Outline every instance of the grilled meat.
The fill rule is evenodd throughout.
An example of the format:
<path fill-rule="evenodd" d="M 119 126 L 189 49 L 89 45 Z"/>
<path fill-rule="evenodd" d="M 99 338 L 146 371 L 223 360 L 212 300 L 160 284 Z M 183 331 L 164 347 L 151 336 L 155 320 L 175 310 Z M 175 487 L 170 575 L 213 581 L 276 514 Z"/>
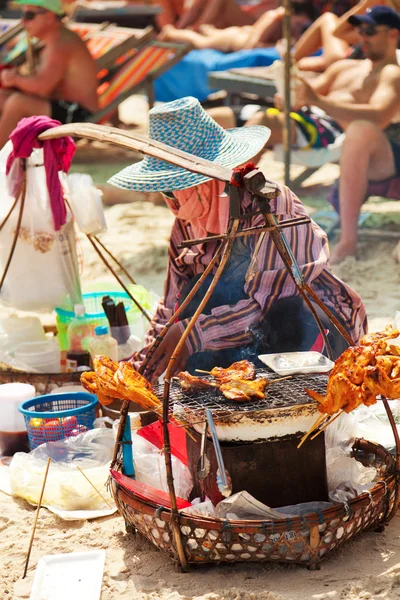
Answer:
<path fill-rule="evenodd" d="M 234 380 L 254 380 L 256 375 L 256 370 L 254 364 L 246 360 L 242 360 L 234 363 L 229 367 L 225 369 L 218 367 L 214 367 L 209 373 L 222 383 L 228 382 Z"/>
<path fill-rule="evenodd" d="M 129 400 L 136 402 L 146 409 L 160 408 L 161 404 L 157 397 L 154 395 L 151 384 L 140 374 L 136 371 L 131 363 L 117 363 L 105 356 L 98 356 L 93 361 L 95 372 L 84 372 L 81 377 L 81 384 L 91 393 L 96 394 L 100 403 L 104 405 L 111 403 L 114 399 Z"/>
<path fill-rule="evenodd" d="M 224 396 L 230 400 L 240 402 L 245 401 L 249 401 L 254 397 L 260 399 L 265 399 L 265 389 L 269 382 L 266 378 L 251 381 L 247 380 L 233 380 L 221 384 L 220 389 Z"/>
<path fill-rule="evenodd" d="M 196 390 L 213 389 L 211 388 L 218 389 L 219 387 L 219 383 L 191 375 L 189 372 L 185 371 L 186 372 L 180 372 L 178 375 L 179 382 L 183 391 L 189 393 Z"/>
<path fill-rule="evenodd" d="M 390 399 L 400 399 L 400 359 L 398 346 L 394 346 L 388 341 L 399 336 L 399 332 L 390 326 L 382 332 L 370 334 L 362 338 L 359 346 L 349 348 L 337 359 L 329 377 L 326 396 L 307 389 L 307 393 L 319 404 L 319 411 L 331 415 L 341 410 L 349 412 L 362 404 L 369 406 L 376 403 L 378 394 Z"/>

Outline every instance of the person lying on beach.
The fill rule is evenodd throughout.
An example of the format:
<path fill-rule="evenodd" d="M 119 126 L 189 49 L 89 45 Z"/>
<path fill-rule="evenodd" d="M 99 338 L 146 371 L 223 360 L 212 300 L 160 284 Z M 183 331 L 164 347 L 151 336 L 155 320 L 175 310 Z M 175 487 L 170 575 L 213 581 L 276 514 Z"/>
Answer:
<path fill-rule="evenodd" d="M 316 19 L 295 44 L 293 51 L 293 59 L 296 63 L 299 70 L 303 71 L 322 72 L 329 66 L 338 60 L 348 58 L 356 51 L 359 40 L 357 33 L 347 20 L 351 17 L 363 14 L 369 9 L 377 5 L 387 5 L 398 12 L 400 8 L 400 0 L 363 0 L 340 17 L 332 12 L 326 12 Z M 321 48 L 323 54 L 313 56 Z"/>
<path fill-rule="evenodd" d="M 367 58 L 360 60 L 347 59 L 336 62 L 315 79 L 309 81 L 302 79 L 296 91 L 294 109 L 291 113 L 292 120 L 291 137 L 293 147 L 298 149 L 321 148 L 332 143 L 346 131 L 341 154 L 340 167 L 339 205 L 341 218 L 341 233 L 339 242 L 334 248 L 331 255 L 332 264 L 340 262 L 347 256 L 355 253 L 357 248 L 357 225 L 362 204 L 365 199 L 368 181 L 383 181 L 400 175 L 400 69 L 396 53 L 399 38 L 400 16 L 391 7 L 375 6 L 367 14 L 350 17 L 350 24 L 358 33 L 363 53 Z M 283 142 L 283 98 L 276 97 L 277 108 L 260 111 L 247 121 L 245 125 L 263 125 L 271 128 L 270 147 Z M 236 124 L 235 114 L 228 106 L 209 110 L 210 114 L 222 125 L 228 129 Z"/>
<path fill-rule="evenodd" d="M 283 6 L 276 9 L 267 11 L 252 25 L 230 27 L 223 29 L 218 29 L 212 25 L 202 25 L 199 32 L 188 30 L 178 29 L 171 25 L 165 26 L 159 34 L 159 39 L 163 41 L 191 43 L 195 49 L 214 49 L 224 52 L 230 52 L 274 45 L 282 38 L 282 22 L 285 12 Z M 293 15 L 291 21 L 291 31 L 293 39 L 298 39 L 302 33 L 312 22 L 314 12 L 311 5 L 295 2 L 293 6 Z"/>
<path fill-rule="evenodd" d="M 161 28 L 167 25 L 173 25 L 178 29 L 191 29 L 196 31 L 203 25 L 208 24 L 213 25 L 217 28 L 222 29 L 233 26 L 251 25 L 264 13 L 268 10 L 277 8 L 280 4 L 279 0 L 262 0 L 255 4 L 247 5 L 243 3 L 239 3 L 235 0 L 159 0 L 162 10 L 161 14 L 156 18 L 157 24 Z"/>
<path fill-rule="evenodd" d="M 41 50 L 39 67 L 33 75 L 22 75 L 15 69 L 6 69 L 1 72 L 0 107 L 0 147 L 4 146 L 10 134 L 22 118 L 38 115 L 45 115 L 64 123 L 84 121 L 98 108 L 97 91 L 97 66 L 84 43 L 77 34 L 66 28 L 62 22 L 63 9 L 60 0 L 23 0 L 16 0 L 16 4 L 22 5 L 22 18 L 27 34 L 40 40 L 45 47 Z"/>
<path fill-rule="evenodd" d="M 257 355 L 263 352 L 278 352 L 310 349 L 319 337 L 318 327 L 285 268 L 270 236 L 266 235 L 258 249 L 257 259 L 251 264 L 259 236 L 237 237 L 220 280 L 186 343 L 175 369 L 185 368 L 193 373 L 195 368 L 209 370 L 216 365 L 225 367 L 240 359 L 257 360 Z M 187 239 L 202 239 L 214 234 L 223 235 L 227 230 L 229 218 L 229 199 L 224 190 L 226 184 L 147 156 L 142 161 L 126 168 L 111 178 L 110 183 L 124 189 L 145 192 L 161 192 L 175 217 L 170 237 L 169 255 L 164 294 L 146 337 L 146 346 L 132 358 L 137 367 L 143 361 L 151 343 L 185 299 L 220 247 L 217 239 L 184 249 L 179 245 Z M 262 149 L 270 132 L 264 127 L 241 128 L 227 132 L 214 121 L 195 98 L 188 97 L 153 108 L 149 114 L 150 138 L 232 169 L 249 161 Z M 318 296 L 338 318 L 356 344 L 366 329 L 365 309 L 359 296 L 333 274 L 329 266 L 329 251 L 326 234 L 312 221 L 303 225 L 285 229 L 285 234 L 306 279 Z M 149 363 L 145 376 L 161 376 L 175 347 L 210 283 L 209 275 L 197 294 L 169 330 Z M 276 184 L 279 194 L 271 203 L 271 209 L 279 221 L 306 215 L 305 207 L 289 188 Z M 335 357 L 339 356 L 348 345 L 333 326 L 322 316 Z M 252 213 L 258 209 L 256 201 L 246 191 L 241 197 L 241 212 Z M 246 219 L 246 227 L 258 226 L 264 222 L 261 214 Z"/>

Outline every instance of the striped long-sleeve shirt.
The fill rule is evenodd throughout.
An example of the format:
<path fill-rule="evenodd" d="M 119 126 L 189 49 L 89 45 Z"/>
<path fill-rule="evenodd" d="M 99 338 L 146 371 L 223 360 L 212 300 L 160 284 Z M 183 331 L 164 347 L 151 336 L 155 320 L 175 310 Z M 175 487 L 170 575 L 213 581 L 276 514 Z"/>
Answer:
<path fill-rule="evenodd" d="M 189 353 L 246 345 L 251 342 L 250 328 L 256 325 L 276 301 L 298 294 L 297 288 L 284 266 L 271 238 L 267 233 L 258 255 L 256 275 L 243 287 L 248 297 L 234 304 L 216 307 L 207 315 L 201 315 L 188 339 Z M 357 293 L 335 276 L 328 265 L 329 251 L 326 234 L 315 222 L 287 228 L 285 234 L 305 278 L 320 299 L 341 318 L 355 343 L 366 332 L 366 317 L 364 305 Z M 212 242 L 181 251 L 177 249 L 181 242 L 194 237 L 189 223 L 176 218 L 171 231 L 168 266 L 164 297 L 159 305 L 146 340 L 146 346 L 136 359 L 142 358 L 154 337 L 163 327 L 173 314 L 179 292 L 188 281 L 205 270 L 216 248 L 216 243 Z M 307 215 L 305 208 L 298 198 L 285 186 L 280 186 L 280 195 L 271 202 L 271 208 L 278 221 Z M 258 211 L 258 206 L 252 202 L 250 195 L 246 193 L 242 201 L 242 212 Z M 265 225 L 263 217 L 259 215 L 245 221 L 245 227 Z M 258 234 L 242 238 L 252 253 L 257 242 Z M 180 322 L 183 331 L 186 327 L 188 319 Z"/>

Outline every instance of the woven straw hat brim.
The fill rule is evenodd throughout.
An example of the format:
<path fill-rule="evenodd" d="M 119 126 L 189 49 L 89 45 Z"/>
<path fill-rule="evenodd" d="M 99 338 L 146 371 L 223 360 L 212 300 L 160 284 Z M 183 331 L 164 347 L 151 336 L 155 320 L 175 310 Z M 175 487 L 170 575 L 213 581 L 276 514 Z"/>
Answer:
<path fill-rule="evenodd" d="M 189 188 L 212 179 L 209 177 L 197 174 L 171 164 L 167 165 L 164 161 L 159 161 L 160 168 L 150 170 L 145 166 L 147 161 L 143 160 L 124 169 L 109 179 L 109 183 L 116 187 L 132 191 L 155 192 L 181 190 Z M 205 148 L 201 157 L 228 168 L 233 168 L 251 159 L 261 151 L 270 137 L 270 129 L 262 126 L 250 126 L 227 130 L 223 143 L 216 148 Z M 164 168 L 165 164 L 169 168 Z"/>

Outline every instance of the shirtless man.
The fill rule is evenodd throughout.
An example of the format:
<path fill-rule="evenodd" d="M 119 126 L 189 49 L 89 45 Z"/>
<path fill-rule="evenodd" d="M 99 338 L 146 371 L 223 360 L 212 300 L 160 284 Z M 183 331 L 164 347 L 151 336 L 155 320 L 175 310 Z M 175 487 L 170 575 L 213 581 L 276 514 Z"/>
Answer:
<path fill-rule="evenodd" d="M 368 181 L 383 181 L 400 176 L 400 137 L 399 133 L 400 111 L 400 68 L 396 56 L 400 27 L 400 16 L 391 7 L 376 6 L 365 14 L 351 17 L 350 24 L 357 28 L 366 60 L 344 60 L 334 63 L 321 75 L 310 82 L 302 80 L 296 92 L 296 107 L 316 107 L 331 117 L 330 126 L 340 127 L 346 131 L 340 162 L 341 172 L 339 190 L 339 201 L 341 220 L 341 236 L 331 255 L 331 263 L 338 263 L 347 256 L 355 253 L 357 248 L 357 225 L 361 207 L 367 196 Z M 324 131 L 323 121 L 312 109 L 310 113 L 303 109 L 294 114 L 292 134 L 293 145 L 319 147 L 311 141 L 332 133 Z M 273 144 L 282 142 L 283 113 L 267 111 L 256 114 L 247 124 L 252 125 L 256 124 L 271 127 Z"/>
<path fill-rule="evenodd" d="M 97 70 L 95 62 L 81 39 L 73 32 L 65 27 L 61 20 L 63 12 L 60 0 L 30 0 L 28 5 L 25 0 L 15 0 L 23 7 L 22 19 L 28 35 L 37 38 L 43 43 L 44 47 L 40 55 L 40 63 L 34 75 L 20 75 L 15 68 L 1 71 L 0 109 L 0 147 L 4 146 L 10 134 L 22 118 L 37 115 L 45 115 L 65 123 L 85 120 L 98 108 L 97 93 Z"/>

